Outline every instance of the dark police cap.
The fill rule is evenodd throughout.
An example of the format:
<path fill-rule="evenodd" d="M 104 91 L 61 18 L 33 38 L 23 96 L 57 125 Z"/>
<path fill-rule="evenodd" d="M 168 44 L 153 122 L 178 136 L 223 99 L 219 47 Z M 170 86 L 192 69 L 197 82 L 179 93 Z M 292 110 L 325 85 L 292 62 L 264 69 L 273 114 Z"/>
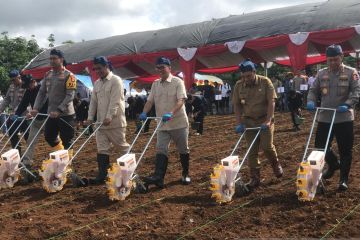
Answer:
<path fill-rule="evenodd" d="M 249 59 L 247 59 L 245 60 L 239 64 L 239 70 L 242 72 L 254 71 L 256 68 L 256 64 L 255 64 Z"/>
<path fill-rule="evenodd" d="M 8 75 L 11 79 L 12 78 L 16 77 L 20 75 L 20 72 L 18 70 L 14 69 L 15 70 L 11 70 Z"/>
<path fill-rule="evenodd" d="M 169 59 L 165 57 L 159 57 L 156 62 L 156 65 L 166 65 L 170 66 L 171 64 L 171 63 L 170 59 Z"/>
<path fill-rule="evenodd" d="M 93 60 L 94 65 L 95 64 L 99 64 L 104 66 L 108 66 L 110 62 L 108 61 L 106 57 L 102 56 L 97 56 L 99 57 L 95 57 Z"/>
<path fill-rule="evenodd" d="M 343 52 L 341 47 L 342 46 L 338 45 L 333 44 L 333 45 L 327 47 L 326 52 L 326 56 L 329 57 L 335 57 L 341 55 L 342 55 Z"/>
<path fill-rule="evenodd" d="M 50 51 L 50 55 L 55 55 L 59 57 L 60 58 L 64 58 L 64 54 L 61 50 L 53 49 Z"/>

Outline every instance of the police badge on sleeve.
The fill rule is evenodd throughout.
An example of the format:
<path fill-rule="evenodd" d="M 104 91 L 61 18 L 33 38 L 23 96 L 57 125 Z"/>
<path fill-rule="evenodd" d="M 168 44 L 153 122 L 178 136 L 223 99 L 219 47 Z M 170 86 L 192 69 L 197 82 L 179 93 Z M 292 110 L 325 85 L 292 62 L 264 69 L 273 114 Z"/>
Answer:
<path fill-rule="evenodd" d="M 77 86 L 76 77 L 72 74 L 71 74 L 66 82 L 66 89 L 71 90 L 76 90 Z"/>

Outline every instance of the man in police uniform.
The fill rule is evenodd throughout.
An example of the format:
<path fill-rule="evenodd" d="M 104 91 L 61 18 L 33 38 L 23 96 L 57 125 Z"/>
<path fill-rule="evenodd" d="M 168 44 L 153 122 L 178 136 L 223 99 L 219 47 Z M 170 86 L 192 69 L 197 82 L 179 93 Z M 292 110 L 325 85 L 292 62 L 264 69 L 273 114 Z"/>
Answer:
<path fill-rule="evenodd" d="M 30 115 L 35 116 L 43 106 L 48 99 L 48 113 L 50 117 L 46 123 L 45 128 L 45 139 L 52 148 L 52 151 L 70 148 L 74 135 L 75 117 L 73 102 L 76 90 L 76 79 L 73 73 L 72 73 L 64 67 L 64 56 L 62 51 L 54 49 L 50 50 L 50 64 L 53 69 L 46 73 L 35 101 L 34 107 Z M 60 134 L 60 140 L 58 137 Z"/>
<path fill-rule="evenodd" d="M 314 83 L 310 89 L 307 106 L 308 110 L 315 110 L 317 98 L 321 96 L 321 107 L 337 109 L 336 116 L 330 139 L 329 146 L 326 153 L 325 159 L 328 165 L 327 169 L 323 174 L 323 178 L 327 179 L 331 178 L 336 170 L 340 168 L 340 175 L 339 190 L 344 191 L 348 189 L 348 180 L 352 159 L 352 152 L 354 135 L 353 135 L 354 107 L 356 103 L 358 103 L 360 91 L 359 76 L 355 69 L 342 64 L 343 54 L 341 46 L 337 45 L 331 45 L 326 50 L 328 67 L 319 71 Z M 319 115 L 315 143 L 315 148 L 324 148 L 325 146 L 330 126 L 332 115 L 332 111 L 322 111 Z M 340 155 L 340 163 L 331 148 L 331 143 L 335 135 Z"/>
<path fill-rule="evenodd" d="M 0 106 L 0 112 L 4 112 L 5 108 L 9 107 L 10 118 L 7 123 L 8 130 L 9 136 L 13 135 L 10 141 L 13 149 L 17 145 L 19 138 L 17 132 L 24 132 L 28 126 L 26 122 L 24 122 L 19 126 L 22 120 L 16 118 L 20 117 L 15 114 L 15 113 L 19 104 L 23 97 L 25 90 L 22 86 L 22 81 L 21 76 L 18 70 L 13 70 L 8 74 L 12 82 L 10 85 L 5 97 Z M 21 149 L 19 144 L 18 149 L 21 155 Z M 26 139 L 28 134 L 27 133 L 25 137 Z M 8 127 L 13 126 L 10 128 Z M 16 134 L 15 132 L 16 129 Z"/>
<path fill-rule="evenodd" d="M 233 102 L 237 125 L 235 129 L 237 133 L 243 133 L 246 128 L 261 127 L 261 132 L 259 138 L 255 142 L 249 153 L 248 157 L 250 169 L 250 176 L 251 180 L 246 185 L 247 189 L 250 191 L 259 186 L 260 182 L 260 163 L 258 157 L 259 146 L 261 147 L 265 155 L 270 162 L 274 173 L 277 178 L 282 177 L 283 171 L 278 159 L 276 150 L 273 144 L 274 124 L 274 113 L 276 94 L 274 88 L 270 79 L 256 74 L 254 63 L 247 59 L 238 66 L 241 73 L 241 79 L 236 84 L 234 88 L 233 98 Z M 249 147 L 256 134 L 256 131 L 246 131 L 245 138 Z"/>
<path fill-rule="evenodd" d="M 164 57 L 160 57 L 156 63 L 156 69 L 159 73 L 160 79 L 156 80 L 152 85 L 150 94 L 142 112 L 139 116 L 140 120 L 145 120 L 154 103 L 157 117 L 162 117 L 163 124 L 157 134 L 157 150 L 154 174 L 145 178 L 144 181 L 147 186 L 153 184 L 162 189 L 164 185 L 164 179 L 168 163 L 168 148 L 171 140 L 173 140 L 180 155 L 180 160 L 182 167 L 182 175 L 181 182 L 185 185 L 190 184 L 191 180 L 189 176 L 189 150 L 188 143 L 189 125 L 184 103 L 187 98 L 184 82 L 171 74 L 171 64 L 170 60 Z"/>
<path fill-rule="evenodd" d="M 124 88 L 122 80 L 120 77 L 112 73 L 110 63 L 104 56 L 94 57 L 94 69 L 99 77 L 99 78 L 95 83 L 89 109 L 88 119 L 86 123 L 87 125 L 93 123 L 96 115 L 97 121 L 104 123 L 96 134 L 98 173 L 97 177 L 88 179 L 84 178 L 80 181 L 75 175 L 72 175 L 72 180 L 74 185 L 81 186 L 100 184 L 104 184 L 107 176 L 107 170 L 110 166 L 110 162 L 111 144 L 119 150 L 121 155 L 127 153 L 129 146 L 125 137 L 127 124 L 125 114 L 125 105 Z"/>

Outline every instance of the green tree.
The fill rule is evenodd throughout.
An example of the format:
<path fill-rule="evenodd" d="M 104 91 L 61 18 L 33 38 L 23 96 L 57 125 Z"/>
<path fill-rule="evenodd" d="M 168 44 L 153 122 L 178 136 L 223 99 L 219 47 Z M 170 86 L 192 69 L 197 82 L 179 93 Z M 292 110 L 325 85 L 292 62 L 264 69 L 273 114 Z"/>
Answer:
<path fill-rule="evenodd" d="M 37 54 L 39 54 L 42 50 L 38 45 L 36 39 L 33 37 L 29 40 L 23 37 L 15 37 L 13 38 L 9 37 L 8 32 L 2 32 L 0 38 L 0 90 L 3 94 L 8 89 L 9 83 L 8 72 L 13 69 L 18 69 L 20 70 L 26 66 Z"/>
<path fill-rule="evenodd" d="M 51 33 L 47 39 L 49 42 L 49 47 L 54 47 L 55 45 L 55 38 L 54 34 Z"/>

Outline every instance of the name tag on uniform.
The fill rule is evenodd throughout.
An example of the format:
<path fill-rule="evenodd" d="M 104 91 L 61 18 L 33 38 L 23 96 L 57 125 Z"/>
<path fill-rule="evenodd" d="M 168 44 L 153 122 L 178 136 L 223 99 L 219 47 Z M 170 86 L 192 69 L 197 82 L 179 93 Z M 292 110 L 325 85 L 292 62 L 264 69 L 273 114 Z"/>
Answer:
<path fill-rule="evenodd" d="M 277 89 L 277 93 L 284 93 L 285 92 L 284 87 L 278 87 Z"/>
<path fill-rule="evenodd" d="M 339 77 L 341 81 L 347 81 L 348 80 L 348 76 L 344 74 L 343 75 L 339 75 L 341 76 Z"/>
<path fill-rule="evenodd" d="M 303 91 L 307 91 L 308 89 L 308 85 L 306 84 L 301 84 L 300 86 L 300 90 Z"/>

